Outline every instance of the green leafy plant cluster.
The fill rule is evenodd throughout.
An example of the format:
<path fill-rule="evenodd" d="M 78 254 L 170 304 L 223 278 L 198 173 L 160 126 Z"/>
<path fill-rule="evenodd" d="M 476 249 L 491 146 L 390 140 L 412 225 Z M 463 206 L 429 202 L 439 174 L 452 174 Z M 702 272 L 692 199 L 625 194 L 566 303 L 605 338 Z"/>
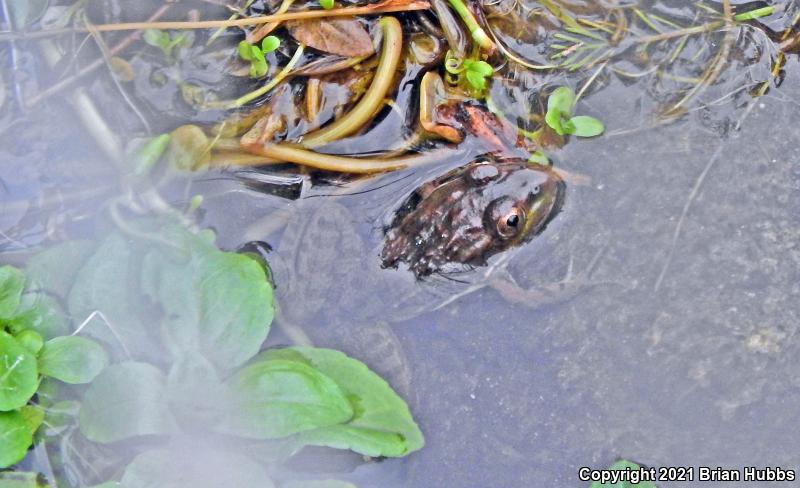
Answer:
<path fill-rule="evenodd" d="M 478 59 L 461 59 L 454 57 L 451 51 L 448 51 L 447 58 L 445 62 L 445 68 L 449 74 L 455 76 L 457 80 L 463 79 L 472 90 L 479 92 L 485 91 L 488 85 L 488 80 L 494 75 L 494 70 L 490 64 L 485 61 Z"/>
<path fill-rule="evenodd" d="M 195 232 L 167 218 L 130 221 L 97 244 L 70 241 L 47 251 L 33 259 L 28 269 L 47 269 L 52 282 L 44 284 L 49 294 L 63 295 L 69 317 L 86 318 L 80 332 L 105 345 L 113 360 L 90 369 L 93 380 L 79 396 L 72 422 L 87 441 L 112 449 L 122 441 L 143 447 L 117 477 L 101 485 L 122 487 L 163 486 L 195 488 L 224 486 L 273 487 L 269 465 L 283 462 L 306 446 L 325 446 L 377 457 L 400 457 L 421 448 L 425 442 L 404 401 L 384 381 L 361 362 L 333 349 L 296 347 L 261 350 L 273 319 L 273 293 L 266 265 L 250 256 L 222 251 L 214 244 L 215 235 L 208 231 Z M 74 371 L 82 361 L 60 354 L 59 371 Z M 27 354 L 22 343 L 9 350 L 9 355 Z M 0 437 L 10 435 L 7 427 L 0 425 Z M 40 355 L 47 357 L 48 341 Z M 42 370 L 52 370 L 52 360 Z M 78 379 L 90 380 L 88 372 Z"/>
<path fill-rule="evenodd" d="M 99 344 L 86 338 L 78 336 L 60 336 L 66 326 L 57 310 L 57 305 L 52 299 L 32 289 L 22 271 L 10 266 L 0 267 L 0 468 L 9 467 L 22 459 L 33 442 L 33 436 L 42 424 L 45 415 L 43 409 L 32 401 L 44 377 L 52 378 L 68 384 L 83 384 L 92 381 L 108 363 L 107 354 Z"/>
<path fill-rule="evenodd" d="M 182 48 L 187 48 L 192 46 L 194 42 L 193 32 L 187 31 L 171 34 L 165 31 L 157 29 L 146 29 L 143 34 L 143 40 L 149 45 L 157 48 L 161 50 L 165 58 L 169 60 L 173 60 L 177 57 L 176 50 Z"/>
<path fill-rule="evenodd" d="M 272 35 L 264 38 L 260 46 L 251 44 L 245 40 L 241 41 L 238 47 L 239 56 L 244 60 L 250 62 L 250 75 L 254 78 L 260 78 L 266 75 L 269 66 L 265 58 L 266 54 L 275 51 L 280 45 L 280 39 Z"/>
<path fill-rule="evenodd" d="M 604 132 L 604 125 L 598 120 L 589 116 L 572 116 L 577 97 L 570 87 L 558 87 L 552 92 L 548 98 L 548 105 L 545 120 L 546 124 L 559 135 L 575 135 L 579 137 L 591 137 L 599 135 Z"/>

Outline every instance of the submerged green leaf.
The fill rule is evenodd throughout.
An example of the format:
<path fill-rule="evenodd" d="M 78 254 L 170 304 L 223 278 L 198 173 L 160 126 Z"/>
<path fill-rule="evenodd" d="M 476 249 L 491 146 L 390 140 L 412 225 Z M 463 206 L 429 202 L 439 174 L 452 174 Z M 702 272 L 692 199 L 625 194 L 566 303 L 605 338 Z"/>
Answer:
<path fill-rule="evenodd" d="M 16 334 L 26 331 L 36 332 L 46 339 L 66 334 L 68 330 L 67 319 L 57 300 L 49 295 L 36 292 L 23 293 L 21 305 L 14 316 L 6 322 L 9 332 Z"/>
<path fill-rule="evenodd" d="M 90 440 L 101 443 L 108 443 L 139 436 L 154 435 L 168 435 L 175 431 L 176 427 L 175 421 L 167 405 L 166 379 L 162 372 L 152 365 L 134 362 L 125 362 L 107 367 L 91 384 L 84 397 L 79 414 L 80 431 Z"/>
<path fill-rule="evenodd" d="M 44 339 L 37 331 L 27 329 L 29 330 L 24 330 L 14 336 L 17 341 L 26 349 L 33 354 L 36 355 L 40 352 L 44 344 Z"/>
<path fill-rule="evenodd" d="M 250 458 L 240 454 L 228 451 L 213 449 L 203 446 L 193 445 L 189 446 L 173 446 L 169 449 L 159 449 L 147 451 L 136 457 L 126 468 L 120 484 L 121 488 L 215 488 L 224 487 L 247 488 L 273 488 L 274 484 L 262 466 Z"/>
<path fill-rule="evenodd" d="M 146 29 L 143 35 L 143 39 L 147 44 L 160 49 L 166 58 L 172 59 L 173 51 L 176 47 L 188 47 L 192 45 L 194 40 L 193 34 L 189 32 L 180 32 L 170 35 L 168 32 L 156 29 Z"/>
<path fill-rule="evenodd" d="M 147 255 L 142 267 L 142 285 L 147 293 L 163 307 L 166 316 L 162 324 L 167 344 L 175 358 L 194 353 L 200 353 L 221 371 L 230 370 L 243 364 L 257 353 L 266 337 L 273 317 L 272 289 L 262 268 L 247 256 L 220 251 L 211 243 L 179 226 L 175 226 L 164 234 L 185 249 L 189 256 L 182 256 L 167 252 L 152 252 Z"/>
<path fill-rule="evenodd" d="M 166 133 L 151 138 L 140 147 L 133 156 L 133 172 L 137 175 L 143 175 L 148 174 L 165 153 L 171 140 L 170 134 Z"/>
<path fill-rule="evenodd" d="M 551 111 L 556 111 L 568 118 L 572 113 L 575 101 L 575 94 L 570 87 L 561 86 L 555 89 L 548 98 L 548 113 Z"/>
<path fill-rule="evenodd" d="M 0 412 L 0 469 L 9 467 L 22 460 L 33 441 L 32 434 L 22 414 L 18 411 L 11 411 L 9 412 Z"/>
<path fill-rule="evenodd" d="M 346 422 L 354 415 L 353 409 L 342 391 L 334 381 L 316 369 L 305 363 L 280 359 L 259 360 L 237 372 L 228 382 L 228 394 L 231 400 L 227 416 L 217 429 L 221 432 L 250 438 L 269 439 L 285 437 L 295 433 Z"/>
<path fill-rule="evenodd" d="M 37 405 L 26 405 L 19 410 L 32 436 L 37 431 L 44 421 L 45 415 L 45 411 Z M 0 488 L 2 488 L 1 484 Z"/>
<path fill-rule="evenodd" d="M 0 331 L 0 411 L 7 411 L 16 409 L 25 405 L 34 394 L 38 386 L 38 376 L 36 360 L 35 356 L 8 333 Z"/>
<path fill-rule="evenodd" d="M 323 9 L 329 10 L 333 8 L 334 6 L 334 0 L 320 0 L 320 4 Z"/>
<path fill-rule="evenodd" d="M 94 338 L 117 351 L 120 356 L 153 359 L 160 357 L 161 348 L 158 339 L 148 327 L 143 326 L 143 314 L 147 308 L 136 285 L 141 271 L 141 263 L 137 256 L 139 252 L 136 245 L 121 235 L 114 233 L 105 239 L 76 275 L 74 284 L 67 297 L 69 313 L 79 323 L 86 321 L 81 333 Z"/>
<path fill-rule="evenodd" d="M 172 412 L 184 428 L 199 430 L 206 430 L 208 426 L 215 425 L 225 413 L 225 388 L 213 365 L 200 354 L 191 354 L 176 360 L 171 367 L 167 381 L 168 397 L 164 400 L 168 401 Z"/>
<path fill-rule="evenodd" d="M 576 100 L 576 96 L 572 89 L 565 87 L 559 87 L 551 93 L 548 99 L 548 107 L 545 117 L 545 123 L 559 135 L 575 135 L 579 137 L 592 137 L 601 134 L 604 130 L 603 124 L 598 120 L 592 117 L 586 116 L 578 116 L 572 117 L 572 114 Z"/>
<path fill-rule="evenodd" d="M 76 279 L 78 273 L 87 260 L 97 248 L 97 244 L 87 240 L 77 240 L 73 241 L 67 241 L 48 248 L 32 257 L 26 266 L 25 273 L 32 286 L 37 289 L 41 288 L 47 290 L 60 297 L 66 296 Z"/>
<path fill-rule="evenodd" d="M 604 125 L 598 120 L 589 116 L 575 116 L 570 119 L 571 127 L 571 131 L 568 133 L 581 137 L 593 137 L 602 134 L 604 131 Z"/>
<path fill-rule="evenodd" d="M 20 304 L 22 294 L 25 284 L 25 279 L 23 273 L 19 270 L 11 266 L 2 266 L 0 269 L 0 320 L 10 319 L 13 316 Z"/>
<path fill-rule="evenodd" d="M 78 336 L 66 336 L 52 339 L 46 342 L 39 358 L 39 370 L 42 375 L 52 377 L 68 384 L 83 384 L 91 382 L 108 364 L 108 356 L 104 349 L 94 341 Z"/>
<path fill-rule="evenodd" d="M 361 362 L 335 350 L 318 348 L 296 347 L 284 349 L 269 350 L 259 355 L 258 360 L 269 359 L 281 359 L 309 364 L 336 382 L 345 393 L 356 414 L 348 422 L 301 433 L 297 437 L 303 443 L 351 450 L 369 456 L 399 457 L 422 448 L 424 444 L 424 439 L 406 404 L 386 382 Z"/>

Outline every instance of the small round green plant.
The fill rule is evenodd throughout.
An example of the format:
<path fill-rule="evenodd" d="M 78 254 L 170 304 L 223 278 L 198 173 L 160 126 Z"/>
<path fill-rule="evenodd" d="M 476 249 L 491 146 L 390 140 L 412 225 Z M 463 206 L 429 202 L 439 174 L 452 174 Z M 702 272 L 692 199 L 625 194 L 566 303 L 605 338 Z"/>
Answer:
<path fill-rule="evenodd" d="M 602 134 L 605 128 L 602 122 L 590 116 L 572 116 L 576 100 L 576 96 L 573 90 L 568 87 L 559 87 L 551 93 L 548 99 L 548 106 L 545 118 L 545 123 L 559 135 L 575 135 L 579 137 L 593 137 Z"/>
<path fill-rule="evenodd" d="M 275 36 L 267 36 L 262 41 L 261 46 L 248 43 L 246 40 L 241 41 L 238 47 L 239 56 L 244 60 L 250 62 L 250 75 L 254 78 L 260 78 L 266 75 L 269 66 L 265 58 L 265 55 L 276 50 L 280 45 L 280 40 Z"/>

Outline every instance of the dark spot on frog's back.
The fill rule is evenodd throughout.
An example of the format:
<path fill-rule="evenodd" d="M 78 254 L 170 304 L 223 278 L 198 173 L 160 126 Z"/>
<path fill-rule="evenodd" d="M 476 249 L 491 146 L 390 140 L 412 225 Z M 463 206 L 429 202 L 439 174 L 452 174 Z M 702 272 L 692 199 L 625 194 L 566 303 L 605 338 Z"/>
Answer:
<path fill-rule="evenodd" d="M 386 235 L 381 255 L 383 267 L 397 267 L 404 262 L 419 280 L 432 274 L 485 265 L 490 257 L 527 241 L 544 230 L 547 224 L 559 213 L 564 199 L 565 183 L 550 167 L 532 164 L 520 159 L 500 160 L 482 158 L 452 171 L 423 185 L 411 194 L 400 206 L 392 222 L 385 230 Z"/>

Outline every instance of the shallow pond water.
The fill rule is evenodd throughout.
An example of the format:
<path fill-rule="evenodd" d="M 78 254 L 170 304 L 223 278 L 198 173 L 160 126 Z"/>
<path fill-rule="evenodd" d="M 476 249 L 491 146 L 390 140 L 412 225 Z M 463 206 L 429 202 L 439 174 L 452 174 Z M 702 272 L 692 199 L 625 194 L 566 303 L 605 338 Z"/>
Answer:
<path fill-rule="evenodd" d="M 750 59 L 746 53 L 771 51 L 758 35 L 743 31 L 737 39 L 740 54 L 711 87 L 688 105 L 688 112 L 668 123 L 658 123 L 653 113 L 663 104 L 661 80 L 600 74 L 579 105 L 581 113 L 601 118 L 607 130 L 600 138 L 571 140 L 551 155 L 556 166 L 586 177 L 579 184 L 569 183 L 564 208 L 544 233 L 514 252 L 507 267 L 520 286 L 576 285 L 577 292 L 541 305 L 510 303 L 490 288 L 481 288 L 433 311 L 431 305 L 408 318 L 393 306 L 394 295 L 353 287 L 352 303 L 324 309 L 305 325 L 309 334 L 358 357 L 360 346 L 354 338 L 377 322 L 388 322 L 402 350 L 407 377 L 385 374 L 405 396 L 426 437 L 426 448 L 406 458 L 363 463 L 359 457 L 313 451 L 295 461 L 295 469 L 351 480 L 361 486 L 468 487 L 589 486 L 578 478 L 578 467 L 602 468 L 623 457 L 648 466 L 798 467 L 800 443 L 793 431 L 800 414 L 799 346 L 800 306 L 800 137 L 796 129 L 800 81 L 797 54 L 788 54 L 779 83 L 756 100 L 739 87 L 756 88 L 770 70 L 768 58 Z M 3 126 L 1 247 L 8 262 L 25 261 L 25 248 L 69 237 L 103 235 L 106 223 L 96 224 L 104 202 L 117 191 L 115 177 L 63 102 L 52 101 L 52 113 L 31 116 L 42 128 L 26 138 L 24 129 L 6 119 Z M 252 240 L 264 240 L 276 249 L 266 254 L 276 268 L 279 301 L 283 277 L 299 282 L 320 279 L 320 268 L 292 270 L 293 250 L 280 248 L 281 225 L 273 226 L 271 218 L 305 219 L 300 202 L 248 190 L 224 172 L 192 176 L 168 201 L 182 207 L 193 193 L 204 194 L 199 224 L 217 230 L 219 246 L 233 250 Z M 367 283 L 405 270 L 380 269 L 376 241 L 398 198 L 443 169 L 439 167 L 388 176 L 363 188 L 318 185 L 304 195 L 308 201 L 329 199 L 346 207 L 366 252 L 338 258 L 352 283 Z M 541 86 L 584 83 L 595 71 L 518 76 L 523 93 Z M 498 110 L 522 118 L 514 93 L 492 88 Z M 119 127 L 138 124 L 130 113 L 107 112 Z M 93 187 L 93 199 L 67 197 Z M 278 333 L 269 340 L 284 345 L 291 339 Z M 307 304 L 287 300 L 278 306 L 303 308 Z M 658 483 L 662 486 L 696 486 L 691 483 Z M 648 2 L 643 7 L 667 9 L 663 4 Z"/>

